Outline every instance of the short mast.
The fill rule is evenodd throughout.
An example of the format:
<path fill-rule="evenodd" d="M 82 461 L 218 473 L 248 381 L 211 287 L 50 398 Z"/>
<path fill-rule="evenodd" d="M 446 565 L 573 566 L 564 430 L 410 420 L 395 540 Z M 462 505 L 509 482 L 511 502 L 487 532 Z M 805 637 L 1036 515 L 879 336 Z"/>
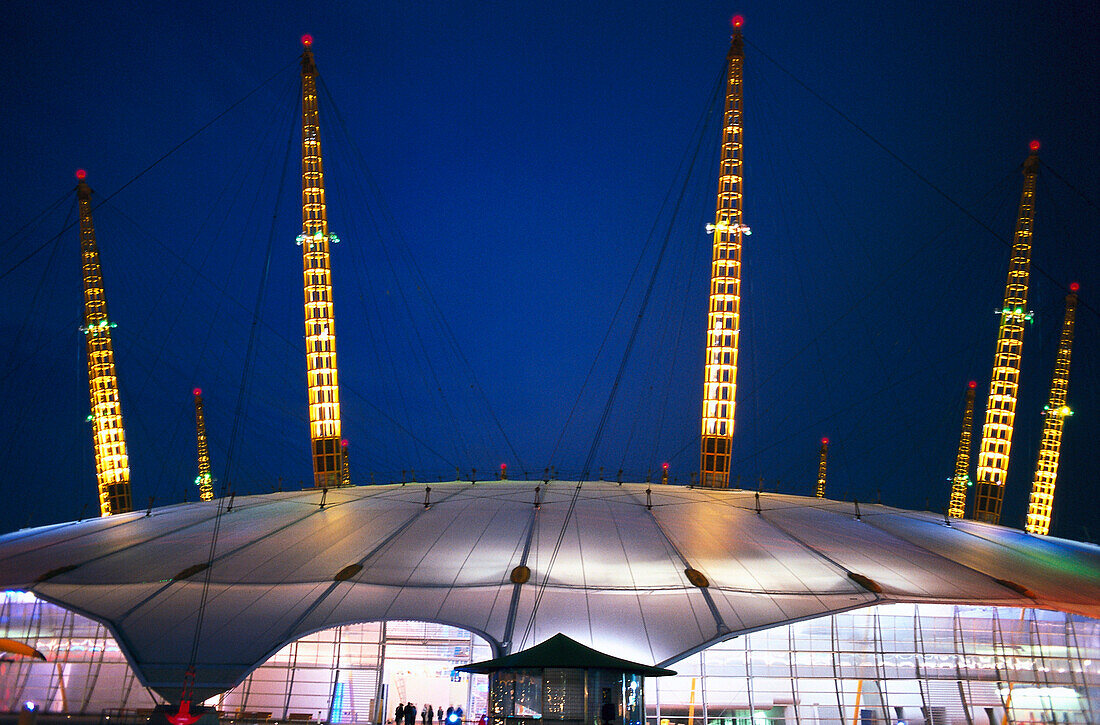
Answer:
<path fill-rule="evenodd" d="M 819 468 L 818 477 L 815 489 L 815 497 L 820 498 L 825 498 L 826 482 L 827 459 L 829 438 L 822 438 L 819 454 Z"/>
<path fill-rule="evenodd" d="M 302 122 L 302 234 L 297 238 L 303 252 L 306 352 L 311 446 L 315 487 L 339 486 L 344 480 L 339 391 L 338 387 L 329 243 L 339 241 L 328 229 L 322 162 L 318 107 L 317 72 L 311 47 L 313 38 L 307 35 L 302 38 L 304 49 L 301 60 Z"/>
<path fill-rule="evenodd" d="M 212 473 L 207 441 L 204 414 L 202 392 L 200 388 L 195 388 L 193 392 L 197 440 L 197 462 L 198 474 L 194 482 L 199 486 L 199 497 L 201 501 L 208 501 L 214 498 Z"/>
<path fill-rule="evenodd" d="M 1078 285 L 1073 283 L 1065 301 L 1065 313 L 1048 402 L 1044 410 L 1044 425 L 1025 528 L 1030 534 L 1049 534 L 1054 492 L 1058 469 L 1061 437 L 1064 419 L 1073 413 L 1066 404 L 1067 397 Z"/>
<path fill-rule="evenodd" d="M 86 338 L 91 413 L 89 417 L 93 427 L 99 504 L 101 517 L 132 511 L 128 458 L 120 404 L 119 390 L 113 354 L 111 331 L 116 325 L 109 321 L 104 285 L 90 204 L 91 190 L 85 181 L 86 173 L 82 168 L 76 172 L 82 260 L 84 301 L 84 324 L 82 328 Z"/>
<path fill-rule="evenodd" d="M 998 313 L 1001 317 L 977 469 L 977 490 L 974 518 L 980 521 L 997 524 L 1000 520 L 1011 446 L 1019 380 L 1024 324 L 1031 316 L 1027 309 L 1031 251 L 1035 208 L 1035 194 L 1039 163 L 1038 155 L 1039 141 L 1031 141 L 1029 155 L 1023 165 L 1024 184 L 1021 196 L 1003 305 Z"/>
<path fill-rule="evenodd" d="M 735 406 L 740 306 L 742 235 L 750 233 L 742 222 L 742 178 L 743 144 L 742 131 L 743 41 L 741 31 L 743 17 L 735 16 L 732 22 L 734 30 L 727 58 L 726 95 L 715 223 L 707 228 L 713 233 L 712 260 L 705 362 L 701 438 L 700 485 L 704 487 L 729 488 Z"/>
<path fill-rule="evenodd" d="M 948 518 L 964 518 L 965 512 L 967 489 L 971 484 L 969 475 L 970 453 L 973 422 L 973 416 L 976 388 L 976 381 L 970 381 L 968 385 L 965 401 L 965 406 L 950 497 L 948 512 Z"/>
<path fill-rule="evenodd" d="M 341 451 L 342 449 L 341 462 L 342 467 L 341 470 L 342 476 L 341 481 L 341 485 L 347 486 L 351 485 L 350 477 L 349 456 L 349 447 L 347 438 L 346 439 L 341 440 Z"/>

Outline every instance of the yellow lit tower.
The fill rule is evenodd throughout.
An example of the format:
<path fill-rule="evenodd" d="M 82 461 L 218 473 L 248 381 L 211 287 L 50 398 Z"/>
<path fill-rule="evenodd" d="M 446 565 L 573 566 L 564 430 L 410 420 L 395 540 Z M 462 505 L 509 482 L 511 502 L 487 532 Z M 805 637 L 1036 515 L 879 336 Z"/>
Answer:
<path fill-rule="evenodd" d="M 967 489 L 971 484 L 969 474 L 970 454 L 973 420 L 973 414 L 976 391 L 976 381 L 969 381 L 966 394 L 964 414 L 950 496 L 948 512 L 948 518 L 964 518 L 965 512 Z"/>
<path fill-rule="evenodd" d="M 303 252 L 306 352 L 311 446 L 315 487 L 330 487 L 344 482 L 339 391 L 338 387 L 330 258 L 330 244 L 340 240 L 329 233 L 325 197 L 318 109 L 317 72 L 311 47 L 312 37 L 306 34 L 302 39 L 304 50 L 301 61 L 302 116 L 302 207 L 303 230 L 298 240 Z"/>
<path fill-rule="evenodd" d="M 742 236 L 750 233 L 742 219 L 742 180 L 743 144 L 742 131 L 743 41 L 741 31 L 743 19 L 739 14 L 731 20 L 734 29 L 727 57 L 726 94 L 715 222 L 707 228 L 713 235 L 712 258 L 704 380 L 701 437 L 700 486 L 728 489 L 729 483 L 735 405 L 740 306 Z"/>
<path fill-rule="evenodd" d="M 193 391 L 197 438 L 197 452 L 198 474 L 195 480 L 200 489 L 199 497 L 201 501 L 208 501 L 214 498 L 212 473 L 206 434 L 202 393 L 201 389 L 196 387 Z"/>
<path fill-rule="evenodd" d="M 826 482 L 826 474 L 828 447 L 829 442 L 828 438 L 822 438 L 819 454 L 819 470 L 817 482 L 815 489 L 815 497 L 820 498 L 825 498 Z"/>
<path fill-rule="evenodd" d="M 86 341 L 91 411 L 89 418 L 93 426 L 99 503 L 101 517 L 132 511 L 128 459 L 113 352 L 111 331 L 116 325 L 109 320 L 103 279 L 91 210 L 91 190 L 86 181 L 86 172 L 82 169 L 76 172 L 79 209 L 84 299 L 84 324 L 82 328 Z"/>
<path fill-rule="evenodd" d="M 1015 231 L 1003 305 L 999 312 L 1000 322 L 977 468 L 977 490 L 974 516 L 976 520 L 997 524 L 1000 520 L 1011 446 L 1020 370 L 1024 324 L 1032 318 L 1027 309 L 1031 250 L 1035 208 L 1035 194 L 1039 163 L 1038 155 L 1039 141 L 1031 141 L 1029 154 L 1023 165 L 1024 181 Z"/>
<path fill-rule="evenodd" d="M 1030 499 L 1025 530 L 1033 534 L 1048 534 L 1058 467 L 1061 437 L 1064 419 L 1073 413 L 1066 404 L 1078 285 L 1073 283 L 1065 300 L 1066 308 L 1051 386 L 1049 399 L 1044 411 L 1045 418 L 1041 444 Z"/>

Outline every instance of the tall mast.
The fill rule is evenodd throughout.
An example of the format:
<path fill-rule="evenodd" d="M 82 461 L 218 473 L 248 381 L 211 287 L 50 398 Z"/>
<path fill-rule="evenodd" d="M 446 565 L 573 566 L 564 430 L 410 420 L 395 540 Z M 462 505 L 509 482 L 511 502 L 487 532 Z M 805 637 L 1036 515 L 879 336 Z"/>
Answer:
<path fill-rule="evenodd" d="M 970 381 L 968 385 L 962 426 L 959 441 L 948 511 L 948 517 L 955 518 L 964 518 L 965 512 L 967 489 L 971 484 L 969 473 L 970 454 L 973 420 L 973 414 L 976 390 L 976 381 Z"/>
<path fill-rule="evenodd" d="M 1011 446 L 1019 378 L 1024 325 L 1032 316 L 1027 310 L 1030 263 L 1035 207 L 1035 194 L 1039 163 L 1038 155 L 1039 141 L 1031 141 L 1029 154 L 1022 167 L 1024 179 L 1002 309 L 997 313 L 1001 316 L 977 469 L 977 491 L 974 518 L 980 521 L 997 524 L 1000 520 Z"/>
<path fill-rule="evenodd" d="M 312 37 L 306 34 L 302 39 L 304 50 L 301 60 L 302 120 L 302 208 L 303 230 L 298 240 L 303 252 L 306 356 L 312 460 L 315 487 L 338 486 L 343 480 L 343 457 L 341 447 L 341 421 L 336 356 L 329 243 L 339 241 L 334 235 L 329 235 L 325 198 L 318 110 L 317 72 L 311 47 Z"/>
<path fill-rule="evenodd" d="M 1044 427 L 1029 505 L 1025 530 L 1033 534 L 1049 534 L 1054 491 L 1057 477 L 1062 429 L 1065 418 L 1073 413 L 1066 404 L 1070 366 L 1078 285 L 1073 283 L 1065 301 L 1065 313 L 1048 402 L 1044 410 Z"/>
<path fill-rule="evenodd" d="M 828 438 L 822 438 L 819 454 L 819 469 L 817 483 L 815 489 L 815 497 L 820 498 L 825 498 L 826 482 L 826 474 L 828 447 L 829 442 Z"/>
<path fill-rule="evenodd" d="M 195 413 L 197 440 L 197 454 L 198 474 L 194 482 L 199 486 L 200 492 L 199 497 L 201 501 L 208 501 L 214 498 L 211 464 L 208 449 L 205 424 L 202 393 L 201 389 L 197 387 L 193 390 Z"/>
<path fill-rule="evenodd" d="M 85 181 L 86 173 L 82 168 L 76 172 L 79 209 L 84 299 L 84 324 L 82 328 L 86 338 L 90 401 L 100 512 L 102 517 L 132 511 L 128 458 L 120 404 L 119 390 L 114 360 L 111 331 L 116 324 L 109 321 L 102 271 L 91 212 L 91 190 Z"/>
<path fill-rule="evenodd" d="M 726 96 L 715 222 L 707 227 L 713 234 L 712 259 L 703 396 L 700 471 L 700 485 L 704 487 L 729 488 L 735 405 L 740 306 L 742 235 L 750 233 L 742 222 L 742 179 L 743 142 L 742 131 L 743 41 L 741 31 L 743 17 L 735 16 L 732 22 L 734 29 L 727 57 Z"/>

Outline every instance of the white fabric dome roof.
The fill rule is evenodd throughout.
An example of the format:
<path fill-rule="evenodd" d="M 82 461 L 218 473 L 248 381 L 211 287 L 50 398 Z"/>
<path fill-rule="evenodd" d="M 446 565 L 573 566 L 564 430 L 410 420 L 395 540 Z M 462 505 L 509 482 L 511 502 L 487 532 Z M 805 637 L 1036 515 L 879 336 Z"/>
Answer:
<path fill-rule="evenodd" d="M 653 485 L 651 509 L 647 507 L 647 484 L 536 482 L 431 483 L 431 508 L 424 508 L 425 484 L 367 486 L 329 490 L 323 510 L 319 489 L 242 497 L 222 516 L 196 667 L 196 696 L 204 697 L 230 688 L 288 641 L 338 624 L 387 619 L 425 620 L 451 624 L 479 633 L 502 653 L 521 650 L 560 632 L 602 651 L 628 660 L 663 665 L 738 633 L 881 602 L 939 602 L 1050 608 L 1100 618 L 1100 547 L 974 522 L 872 505 L 852 503 L 776 494 L 753 492 Z M 25 590 L 108 624 L 143 683 L 176 698 L 190 654 L 204 571 L 175 580 L 188 569 L 207 562 L 217 503 L 207 501 L 26 530 L 0 537 L 0 586 Z M 509 574 L 522 563 L 532 571 L 529 582 L 513 585 Z M 701 573 L 710 586 L 689 582 L 688 568 Z M 538 485 L 543 505 L 533 507 Z"/>

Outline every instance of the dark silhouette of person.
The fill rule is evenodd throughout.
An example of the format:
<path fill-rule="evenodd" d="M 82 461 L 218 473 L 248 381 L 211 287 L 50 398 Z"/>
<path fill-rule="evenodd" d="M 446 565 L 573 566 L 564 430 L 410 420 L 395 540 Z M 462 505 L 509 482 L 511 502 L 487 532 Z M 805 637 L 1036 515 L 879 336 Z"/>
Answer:
<path fill-rule="evenodd" d="M 444 709 L 440 706 L 436 709 L 439 725 L 443 725 L 444 719 Z"/>
<path fill-rule="evenodd" d="M 451 722 L 451 717 L 454 712 L 454 706 L 448 706 L 446 713 L 446 722 L 449 723 Z"/>
<path fill-rule="evenodd" d="M 432 725 L 435 717 L 434 709 L 429 703 L 426 707 L 426 714 L 425 725 Z"/>
<path fill-rule="evenodd" d="M 416 706 L 410 702 L 406 704 L 405 713 L 405 725 L 416 725 Z"/>
<path fill-rule="evenodd" d="M 607 687 L 602 690 L 602 704 L 600 710 L 600 720 L 603 725 L 612 725 L 617 717 L 617 709 L 614 702 L 611 700 L 610 691 Z"/>
<path fill-rule="evenodd" d="M 404 725 L 404 703 L 399 703 L 396 707 L 394 717 L 394 725 Z"/>

